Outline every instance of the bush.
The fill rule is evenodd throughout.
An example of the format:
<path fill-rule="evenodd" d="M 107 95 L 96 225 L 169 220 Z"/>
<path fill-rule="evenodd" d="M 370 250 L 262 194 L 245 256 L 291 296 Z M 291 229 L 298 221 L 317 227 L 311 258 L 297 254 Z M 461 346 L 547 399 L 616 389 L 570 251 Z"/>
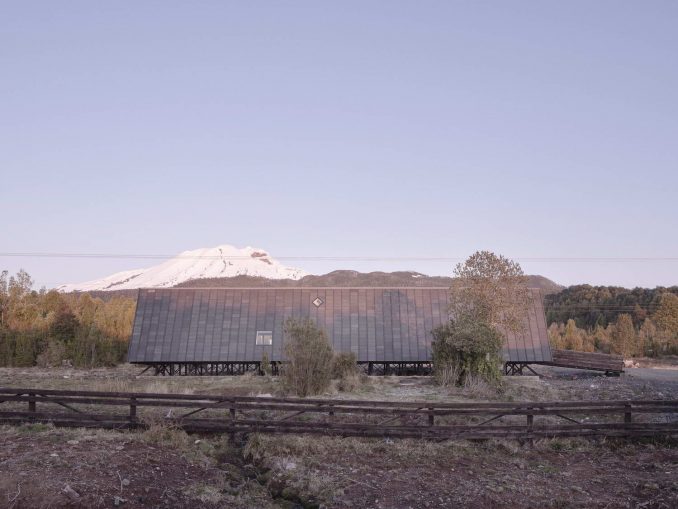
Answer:
<path fill-rule="evenodd" d="M 361 378 L 358 371 L 357 360 L 357 355 L 353 352 L 341 352 L 335 353 L 332 364 L 332 378 L 338 380 L 337 389 L 343 392 L 351 392 L 357 389 L 361 384 Z"/>
<path fill-rule="evenodd" d="M 495 328 L 484 322 L 468 316 L 462 316 L 442 325 L 433 330 L 432 352 L 433 356 L 434 375 L 436 382 L 442 385 L 452 384 L 463 385 L 468 377 L 480 377 L 489 383 L 496 383 L 500 378 L 501 373 L 500 369 L 501 361 L 500 353 L 502 342 L 502 336 Z"/>
<path fill-rule="evenodd" d="M 289 317 L 285 323 L 285 340 L 283 349 L 286 360 L 281 367 L 281 379 L 283 387 L 288 391 L 302 397 L 321 393 L 327 390 L 331 382 L 333 350 L 325 332 L 319 328 L 310 319 L 298 320 Z"/>
<path fill-rule="evenodd" d="M 66 347 L 61 341 L 49 339 L 46 347 L 37 357 L 36 364 L 41 367 L 50 367 L 61 366 L 63 361 L 66 359 Z"/>
<path fill-rule="evenodd" d="M 272 373 L 272 368 L 269 356 L 267 351 L 264 351 L 260 362 L 260 374 L 267 376 L 270 376 Z"/>
<path fill-rule="evenodd" d="M 334 354 L 332 362 L 332 379 L 343 379 L 357 374 L 357 355 L 353 352 L 339 352 Z"/>

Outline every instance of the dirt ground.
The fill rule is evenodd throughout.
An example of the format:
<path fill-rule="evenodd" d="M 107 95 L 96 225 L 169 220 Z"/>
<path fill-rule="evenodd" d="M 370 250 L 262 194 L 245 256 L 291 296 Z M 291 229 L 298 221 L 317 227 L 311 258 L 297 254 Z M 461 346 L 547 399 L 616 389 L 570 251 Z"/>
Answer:
<path fill-rule="evenodd" d="M 261 436 L 253 447 L 263 449 L 267 464 L 272 470 L 267 474 L 269 486 L 292 487 L 292 493 L 314 493 L 330 507 L 400 508 L 493 507 L 576 508 L 605 507 L 678 507 L 678 451 L 673 444 L 645 444 L 622 442 L 596 442 L 580 440 L 546 440 L 531 444 L 497 441 L 480 443 L 452 442 L 437 444 L 403 441 L 398 442 L 327 438 L 285 437 L 281 439 Z"/>
<path fill-rule="evenodd" d="M 267 490 L 244 472 L 240 454 L 218 439 L 207 442 L 174 430 L 153 430 L 133 433 L 78 429 L 58 429 L 43 425 L 29 425 L 18 427 L 0 426 L 0 507 L 18 508 L 79 507 L 124 507 L 128 508 L 153 507 L 274 507 Z"/>
<path fill-rule="evenodd" d="M 557 439 L 523 443 L 512 441 L 454 442 L 259 435 L 238 438 L 237 444 L 230 444 L 226 437 L 187 435 L 181 431 L 158 426 L 144 432 L 122 432 L 78 429 L 58 429 L 42 425 L 0 428 L 0 507 L 350 507 L 385 508 L 454 507 L 678 507 L 678 441 L 654 441 Z M 581 371 L 539 367 L 540 377 L 511 377 L 499 389 L 483 386 L 445 389 L 437 387 L 426 377 L 373 377 L 365 380 L 351 393 L 330 390 L 326 397 L 374 399 L 445 401 L 495 400 L 510 401 L 624 399 L 628 398 L 663 399 L 678 398 L 678 369 L 631 368 L 621 377 L 607 377 Z M 262 377 L 167 377 L 139 376 L 140 369 L 130 365 L 98 370 L 0 368 L 0 386 L 130 391 L 257 395 L 278 393 L 278 381 Z"/>

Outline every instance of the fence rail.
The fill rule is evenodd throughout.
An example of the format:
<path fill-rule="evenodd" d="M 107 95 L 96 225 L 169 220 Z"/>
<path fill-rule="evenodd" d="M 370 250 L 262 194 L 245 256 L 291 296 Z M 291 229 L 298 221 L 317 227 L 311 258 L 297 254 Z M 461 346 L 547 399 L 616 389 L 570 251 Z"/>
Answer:
<path fill-rule="evenodd" d="M 165 422 L 192 432 L 247 433 L 307 433 L 328 435 L 443 439 L 526 438 L 568 436 L 645 436 L 678 435 L 678 400 L 553 401 L 549 402 L 473 402 L 443 403 L 427 401 L 409 402 L 283 398 L 232 396 L 49 390 L 25 388 L 0 388 L 0 423 L 52 423 L 57 426 L 112 428 L 116 429 L 143 428 L 154 422 Z"/>

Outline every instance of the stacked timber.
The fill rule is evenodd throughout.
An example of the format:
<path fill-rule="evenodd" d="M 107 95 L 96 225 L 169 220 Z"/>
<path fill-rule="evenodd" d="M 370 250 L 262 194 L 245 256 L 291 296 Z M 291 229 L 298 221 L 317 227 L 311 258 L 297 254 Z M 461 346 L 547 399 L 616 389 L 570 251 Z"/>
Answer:
<path fill-rule="evenodd" d="M 549 365 L 582 369 L 619 373 L 623 371 L 624 363 L 622 355 L 617 355 L 598 353 L 581 352 L 568 350 L 554 350 L 552 356 L 552 361 Z"/>

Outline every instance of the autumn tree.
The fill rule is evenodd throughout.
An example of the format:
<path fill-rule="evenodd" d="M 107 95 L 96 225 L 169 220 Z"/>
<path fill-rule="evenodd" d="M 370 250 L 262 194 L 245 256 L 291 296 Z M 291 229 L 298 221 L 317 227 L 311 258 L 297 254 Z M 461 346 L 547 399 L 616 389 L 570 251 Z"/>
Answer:
<path fill-rule="evenodd" d="M 597 324 L 591 335 L 592 337 L 593 351 L 598 351 L 607 353 L 610 349 L 610 340 L 611 331 L 609 327 L 604 327 Z"/>
<path fill-rule="evenodd" d="M 612 331 L 611 338 L 611 345 L 614 353 L 619 354 L 625 357 L 629 357 L 635 354 L 636 332 L 633 323 L 631 315 L 627 314 L 620 314 Z"/>
<path fill-rule="evenodd" d="M 660 296 L 659 306 L 653 317 L 654 321 L 659 329 L 671 335 L 678 335 L 678 296 L 672 293 L 665 293 Z"/>
<path fill-rule="evenodd" d="M 0 328 L 5 324 L 5 320 L 9 298 L 8 293 L 8 270 L 3 270 L 5 271 L 0 272 Z"/>
<path fill-rule="evenodd" d="M 88 294 L 76 295 L 44 290 L 32 290 L 33 282 L 28 273 L 22 270 L 10 278 L 6 271 L 0 272 L 0 365 L 12 366 L 49 365 L 59 365 L 65 360 L 71 360 L 76 366 L 85 367 L 113 365 L 124 360 L 131 331 L 135 307 L 135 300 L 118 296 L 105 302 L 98 298 L 91 298 Z"/>
<path fill-rule="evenodd" d="M 652 355 L 656 355 L 656 344 L 658 337 L 657 327 L 651 319 L 646 318 L 641 326 L 638 336 L 638 343 L 639 349 L 643 354 Z"/>
<path fill-rule="evenodd" d="M 566 349 L 570 350 L 581 351 L 585 351 L 584 344 L 583 331 L 576 327 L 575 320 L 569 319 L 565 327 L 563 339 L 564 344 Z"/>
<path fill-rule="evenodd" d="M 520 332 L 524 326 L 524 321 L 529 301 L 529 294 L 527 288 L 527 279 L 518 263 L 502 256 L 488 251 L 479 251 L 470 256 L 465 262 L 457 265 L 454 270 L 455 278 L 452 285 L 450 298 L 452 315 L 457 316 L 471 316 L 478 320 L 499 328 L 503 331 Z"/>

